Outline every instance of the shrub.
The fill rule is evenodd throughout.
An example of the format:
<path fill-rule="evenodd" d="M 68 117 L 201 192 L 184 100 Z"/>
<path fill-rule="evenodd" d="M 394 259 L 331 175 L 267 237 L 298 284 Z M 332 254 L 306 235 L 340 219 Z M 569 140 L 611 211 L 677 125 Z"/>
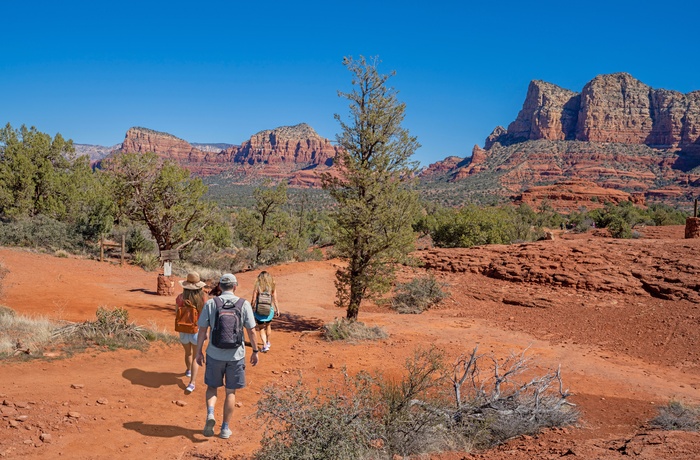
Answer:
<path fill-rule="evenodd" d="M 528 371 L 529 360 L 523 354 L 501 359 L 477 354 L 477 349 L 463 355 L 451 366 L 446 366 L 442 352 L 433 348 L 418 351 L 406 362 L 404 375 L 398 380 L 387 379 L 379 373 L 371 374 L 362 372 L 351 378 L 345 372 L 343 382 L 332 382 L 326 387 L 318 387 L 314 394 L 300 380 L 294 388 L 266 387 L 258 404 L 257 416 L 267 422 L 260 449 L 253 457 L 257 460 L 280 459 L 391 459 L 397 456 L 410 457 L 446 450 L 492 447 L 516 436 L 536 433 L 544 427 L 571 425 L 577 420 L 578 414 L 567 401 L 569 393 L 563 390 L 560 370 L 522 380 L 515 377 Z"/>
<path fill-rule="evenodd" d="M 126 233 L 125 241 L 126 251 L 131 254 L 134 254 L 138 252 L 143 253 L 150 253 L 156 249 L 156 245 L 154 241 L 146 235 L 142 229 L 138 227 L 133 227 Z"/>
<path fill-rule="evenodd" d="M 0 223 L 0 245 L 26 247 L 46 249 L 51 251 L 62 250 L 74 251 L 82 247 L 82 238 L 70 225 L 50 218 L 42 215 L 38 215 L 34 217 L 5 223 Z"/>
<path fill-rule="evenodd" d="M 110 309 L 101 305 L 96 312 L 96 320 L 72 324 L 57 329 L 53 334 L 54 338 L 65 340 L 73 345 L 86 347 L 92 345 L 103 346 L 113 350 L 118 349 L 137 349 L 142 350 L 148 347 L 149 342 L 158 340 L 173 344 L 176 340 L 175 336 L 152 330 L 129 322 L 129 315 L 127 310 L 123 308 L 116 308 Z"/>
<path fill-rule="evenodd" d="M 138 266 L 142 267 L 145 271 L 153 271 L 159 268 L 161 263 L 159 256 L 153 253 L 146 253 L 138 251 L 133 255 L 133 263 Z"/>
<path fill-rule="evenodd" d="M 667 406 L 661 407 L 657 416 L 651 420 L 651 425 L 656 428 L 668 430 L 698 431 L 700 428 L 700 408 L 693 406 L 688 406 L 679 401 L 670 401 Z"/>
<path fill-rule="evenodd" d="M 0 357 L 5 357 L 13 355 L 21 351 L 25 353 L 34 354 L 48 344 L 52 338 L 52 332 L 57 326 L 55 323 L 45 318 L 32 318 L 21 315 L 17 315 L 15 311 L 5 306 L 0 307 Z"/>
<path fill-rule="evenodd" d="M 413 278 L 410 282 L 397 284 L 396 289 L 396 293 L 392 301 L 392 307 L 400 313 L 421 313 L 433 306 L 449 295 L 442 289 L 447 286 L 439 281 L 432 275 Z"/>
<path fill-rule="evenodd" d="M 378 326 L 370 327 L 361 322 L 354 320 L 349 320 L 345 318 L 340 318 L 329 324 L 324 325 L 323 330 L 323 336 L 330 341 L 341 340 L 353 342 L 354 341 L 377 340 L 389 337 L 385 330 Z"/>

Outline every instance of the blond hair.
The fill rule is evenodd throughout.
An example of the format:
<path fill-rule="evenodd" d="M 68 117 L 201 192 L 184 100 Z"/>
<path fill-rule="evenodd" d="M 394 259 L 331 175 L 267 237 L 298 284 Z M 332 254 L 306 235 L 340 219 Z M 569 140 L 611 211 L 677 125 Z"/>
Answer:
<path fill-rule="evenodd" d="M 262 271 L 258 276 L 255 282 L 254 289 L 258 292 L 264 292 L 275 293 L 275 283 L 273 277 L 266 271 Z"/>

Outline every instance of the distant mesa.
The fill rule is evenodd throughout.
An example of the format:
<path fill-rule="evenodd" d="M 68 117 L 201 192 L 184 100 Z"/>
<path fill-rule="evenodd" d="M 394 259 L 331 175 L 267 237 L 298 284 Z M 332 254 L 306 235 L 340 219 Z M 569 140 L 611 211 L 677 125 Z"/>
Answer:
<path fill-rule="evenodd" d="M 505 129 L 498 126 L 486 140 L 485 147 L 488 151 L 496 142 L 504 146 L 529 140 L 575 140 L 587 142 L 607 142 L 645 145 L 662 148 L 681 147 L 700 143 L 700 91 L 694 91 L 687 94 L 663 89 L 653 89 L 625 72 L 598 76 L 585 85 L 581 93 L 576 93 L 547 82 L 535 80 L 530 83 L 523 107 L 514 121 Z"/>
<path fill-rule="evenodd" d="M 471 158 L 462 159 L 450 157 L 427 168 L 422 174 L 423 180 L 434 180 L 437 175 L 444 181 L 464 183 L 460 188 L 495 195 L 519 194 L 535 185 L 552 185 L 574 179 L 581 179 L 605 188 L 645 195 L 649 199 L 684 201 L 695 195 L 700 184 L 700 90 L 687 93 L 651 88 L 625 72 L 598 76 L 585 85 L 581 92 L 577 93 L 547 82 L 536 80 L 530 83 L 522 108 L 513 122 L 506 128 L 499 126 L 485 139 L 484 147 L 474 146 Z"/>
<path fill-rule="evenodd" d="M 319 171 L 310 171 L 309 168 L 327 169 L 331 167 L 338 152 L 338 147 L 319 135 L 306 122 L 292 126 L 286 126 L 258 132 L 241 145 L 190 143 L 171 134 L 141 127 L 133 127 L 127 131 L 124 141 L 117 151 L 123 153 L 139 153 L 152 152 L 163 158 L 172 159 L 198 175 L 211 175 L 234 170 L 251 178 L 260 176 L 287 180 L 294 179 L 296 171 L 307 170 L 302 174 L 298 175 L 297 182 L 306 186 L 320 186 Z"/>

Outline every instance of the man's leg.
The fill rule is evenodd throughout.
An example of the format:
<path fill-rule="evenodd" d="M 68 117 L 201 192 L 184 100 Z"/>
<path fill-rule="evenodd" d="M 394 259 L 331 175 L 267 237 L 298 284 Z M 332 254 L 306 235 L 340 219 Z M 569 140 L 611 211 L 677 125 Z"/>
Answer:
<path fill-rule="evenodd" d="M 214 413 L 215 406 L 217 399 L 217 388 L 209 386 L 207 386 L 206 395 L 207 417 L 205 427 L 203 431 L 204 435 L 209 437 L 214 435 L 214 427 L 216 423 Z"/>
<path fill-rule="evenodd" d="M 223 422 L 227 424 L 229 423 L 232 417 L 235 407 L 235 403 L 236 395 L 235 397 L 236 389 L 226 389 L 226 397 L 224 405 L 224 409 Z"/>

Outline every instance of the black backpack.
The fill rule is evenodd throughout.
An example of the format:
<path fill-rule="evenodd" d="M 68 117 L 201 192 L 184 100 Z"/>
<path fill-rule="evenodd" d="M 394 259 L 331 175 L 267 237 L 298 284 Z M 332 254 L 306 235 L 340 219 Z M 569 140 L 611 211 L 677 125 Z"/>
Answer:
<path fill-rule="evenodd" d="M 225 300 L 220 297 L 215 297 L 214 300 L 216 308 L 215 324 L 212 333 L 211 342 L 215 347 L 223 349 L 235 349 L 241 346 L 243 341 L 242 307 L 246 299 L 241 298 L 235 303 L 230 300 Z"/>

